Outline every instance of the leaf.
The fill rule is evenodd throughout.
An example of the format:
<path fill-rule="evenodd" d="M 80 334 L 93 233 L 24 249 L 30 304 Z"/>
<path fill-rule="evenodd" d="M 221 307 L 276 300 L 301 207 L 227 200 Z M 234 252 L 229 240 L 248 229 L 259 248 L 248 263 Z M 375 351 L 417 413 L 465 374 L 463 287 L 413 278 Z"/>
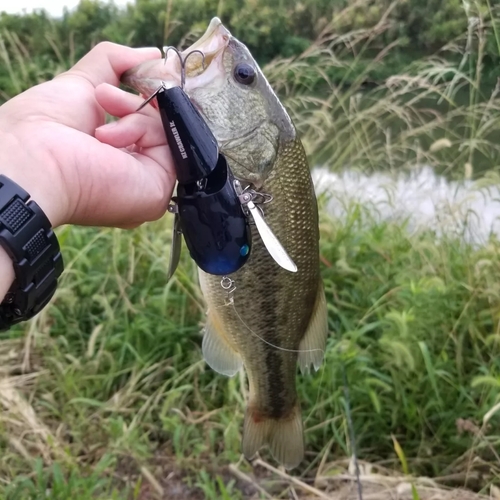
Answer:
<path fill-rule="evenodd" d="M 393 441 L 394 447 L 394 449 L 399 459 L 402 466 L 403 471 L 405 475 L 409 475 L 409 473 L 407 461 L 403 450 L 399 443 L 394 435 L 391 435 Z"/>
<path fill-rule="evenodd" d="M 428 348 L 425 342 L 420 341 L 419 345 L 424 361 L 429 378 L 433 389 L 435 393 L 440 406 L 442 406 L 442 400 L 439 392 L 434 368 Z"/>
<path fill-rule="evenodd" d="M 471 383 L 471 387 L 476 387 L 484 385 L 484 386 L 488 386 L 497 388 L 500 387 L 500 379 L 496 377 L 494 377 L 490 375 L 485 375 L 483 376 L 478 376 L 473 379 Z"/>

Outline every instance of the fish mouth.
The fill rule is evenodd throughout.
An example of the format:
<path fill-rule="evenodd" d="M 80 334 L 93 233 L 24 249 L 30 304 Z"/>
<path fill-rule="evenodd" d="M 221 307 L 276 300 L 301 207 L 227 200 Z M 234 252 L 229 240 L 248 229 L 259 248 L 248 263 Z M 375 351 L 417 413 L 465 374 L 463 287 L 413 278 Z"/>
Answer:
<path fill-rule="evenodd" d="M 231 34 L 223 25 L 220 19 L 215 16 L 211 21 L 203 36 L 184 51 L 178 52 L 179 58 L 173 50 L 164 47 L 165 58 L 146 61 L 126 71 L 120 79 L 123 84 L 139 92 L 145 97 L 149 97 L 162 85 L 168 88 L 181 85 L 181 58 L 184 62 L 186 82 L 186 91 L 202 85 L 204 79 L 199 77 L 218 70 L 214 66 L 222 61 L 222 55 L 230 40 Z"/>

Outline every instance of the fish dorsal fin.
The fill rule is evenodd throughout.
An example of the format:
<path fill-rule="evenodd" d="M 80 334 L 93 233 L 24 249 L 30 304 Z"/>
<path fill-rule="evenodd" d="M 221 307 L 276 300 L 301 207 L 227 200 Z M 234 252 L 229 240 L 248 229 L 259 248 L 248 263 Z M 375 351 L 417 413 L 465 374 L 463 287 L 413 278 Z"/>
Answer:
<path fill-rule="evenodd" d="M 204 328 L 204 335 L 202 343 L 202 350 L 204 358 L 207 363 L 212 369 L 221 374 L 232 377 L 239 371 L 243 364 L 242 359 L 238 352 L 233 349 L 227 342 L 221 329 L 221 325 L 217 317 L 213 312 L 209 312 L 207 316 L 207 322 Z"/>
<path fill-rule="evenodd" d="M 322 363 L 326 347 L 326 340 L 328 333 L 328 325 L 327 304 L 322 283 L 320 281 L 315 305 L 307 331 L 300 344 L 299 350 L 298 361 L 299 367 L 302 373 L 309 373 L 311 365 L 316 372 L 319 369 Z"/>

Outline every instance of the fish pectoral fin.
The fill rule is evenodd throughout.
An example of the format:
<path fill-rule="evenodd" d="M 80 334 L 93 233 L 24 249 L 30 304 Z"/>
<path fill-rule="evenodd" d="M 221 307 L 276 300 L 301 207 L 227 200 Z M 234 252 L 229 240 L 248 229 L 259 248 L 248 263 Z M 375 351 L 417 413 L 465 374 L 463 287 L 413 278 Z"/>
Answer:
<path fill-rule="evenodd" d="M 281 464 L 287 469 L 292 469 L 298 465 L 302 461 L 304 454 L 304 445 L 303 428 L 300 408 L 298 402 L 287 417 L 282 419 L 273 419 L 261 416 L 257 410 L 252 410 L 251 404 L 247 409 L 245 416 L 242 447 L 244 456 L 249 460 L 252 459 L 262 446 L 268 445 L 275 460 Z"/>
<path fill-rule="evenodd" d="M 302 373 L 309 373 L 311 364 L 316 372 L 319 369 L 322 363 L 326 347 L 326 341 L 328 333 L 328 322 L 327 305 L 324 291 L 322 283 L 320 283 L 315 305 L 307 331 L 300 344 L 298 359 L 299 367 Z"/>
<path fill-rule="evenodd" d="M 239 371 L 243 364 L 241 356 L 229 345 L 220 332 L 220 324 L 215 315 L 209 313 L 204 330 L 204 335 L 202 343 L 202 350 L 204 358 L 208 365 L 215 371 L 221 374 L 232 377 Z"/>

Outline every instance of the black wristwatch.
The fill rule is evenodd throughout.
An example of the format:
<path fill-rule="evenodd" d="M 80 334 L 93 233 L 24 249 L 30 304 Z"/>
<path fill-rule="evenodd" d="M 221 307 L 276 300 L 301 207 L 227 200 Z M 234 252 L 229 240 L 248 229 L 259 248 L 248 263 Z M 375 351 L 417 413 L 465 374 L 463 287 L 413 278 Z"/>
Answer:
<path fill-rule="evenodd" d="M 33 200 L 28 201 L 31 196 L 19 186 L 5 176 L 0 175 L 0 244 L 12 259 L 15 273 L 15 281 L 4 299 L 0 304 L 0 331 L 6 330 L 14 324 L 30 319 L 43 309 L 51 299 L 57 287 L 57 281 L 64 268 L 59 244 L 48 219 L 39 206 Z"/>

